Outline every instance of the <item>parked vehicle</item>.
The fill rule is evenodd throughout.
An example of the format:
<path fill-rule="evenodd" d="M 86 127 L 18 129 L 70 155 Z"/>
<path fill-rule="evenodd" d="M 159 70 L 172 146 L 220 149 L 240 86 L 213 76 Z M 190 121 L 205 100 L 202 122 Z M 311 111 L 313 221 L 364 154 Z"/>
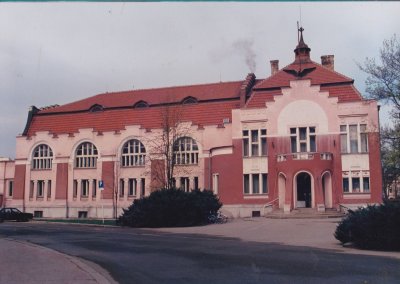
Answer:
<path fill-rule="evenodd" d="M 5 220 L 13 220 L 21 222 L 26 222 L 34 218 L 32 213 L 26 213 L 22 212 L 16 208 L 3 208 L 1 209 L 0 210 L 0 222 L 4 221 Z"/>

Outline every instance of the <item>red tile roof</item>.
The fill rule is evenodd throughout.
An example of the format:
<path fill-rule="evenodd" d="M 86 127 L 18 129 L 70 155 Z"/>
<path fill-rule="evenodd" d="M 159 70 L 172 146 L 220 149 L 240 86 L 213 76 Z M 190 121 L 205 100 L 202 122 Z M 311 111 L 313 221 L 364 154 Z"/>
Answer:
<path fill-rule="evenodd" d="M 353 80 L 341 74 L 331 70 L 317 63 L 310 61 L 312 62 L 300 64 L 294 62 L 279 71 L 275 74 L 267 78 L 255 86 L 254 89 L 266 89 L 275 88 L 286 87 L 290 86 L 290 81 L 294 80 L 303 79 L 310 79 L 312 85 L 328 84 L 337 83 L 342 83 L 347 82 L 352 84 Z M 293 72 L 299 72 L 304 72 L 310 71 L 302 77 L 298 77 L 293 74 Z"/>
<path fill-rule="evenodd" d="M 139 125 L 143 128 L 160 128 L 163 117 L 163 106 L 140 109 L 127 108 L 123 109 L 111 109 L 93 113 L 89 112 L 46 114 L 35 115 L 32 120 L 27 135 L 32 136 L 38 131 L 48 131 L 53 134 L 77 133 L 79 129 L 86 128 L 92 128 L 96 131 L 102 132 L 123 130 L 127 125 Z M 172 109 L 177 108 L 182 112 L 182 121 L 190 121 L 194 124 L 199 125 L 215 125 L 222 124 L 224 118 L 232 119 L 232 109 L 239 107 L 239 100 L 219 101 L 186 105 L 183 109 L 180 105 L 171 107 Z"/>
<path fill-rule="evenodd" d="M 268 101 L 273 101 L 275 96 L 279 95 L 283 95 L 280 89 L 275 89 L 277 90 L 272 90 L 255 92 L 253 93 L 247 102 L 246 105 L 247 108 L 258 108 L 265 107 L 265 102 Z"/>
<path fill-rule="evenodd" d="M 105 93 L 93 96 L 85 99 L 49 109 L 41 110 L 40 113 L 51 113 L 66 112 L 88 110 L 92 106 L 96 104 L 103 106 L 104 108 L 125 107 L 133 106 L 135 104 L 140 101 L 144 101 L 151 105 L 156 105 L 164 103 L 180 102 L 185 98 L 190 96 L 195 98 L 199 101 L 234 98 L 238 98 L 241 86 L 244 81 L 236 81 L 234 82 L 222 82 L 218 83 L 184 86 L 160 88 L 127 91 L 119 92 Z"/>

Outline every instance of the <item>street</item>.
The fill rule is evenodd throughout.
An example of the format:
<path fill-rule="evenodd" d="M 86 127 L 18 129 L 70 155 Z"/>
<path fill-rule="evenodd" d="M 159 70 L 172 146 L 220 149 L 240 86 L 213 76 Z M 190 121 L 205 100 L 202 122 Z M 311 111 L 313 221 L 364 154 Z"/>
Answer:
<path fill-rule="evenodd" d="M 0 237 L 10 239 L 26 241 L 93 262 L 107 270 L 118 283 L 313 283 L 397 283 L 400 278 L 400 260 L 391 257 L 349 254 L 330 249 L 322 249 L 273 243 L 246 241 L 237 238 L 216 236 L 201 234 L 174 233 L 157 230 L 110 227 L 100 227 L 34 222 L 25 223 L 6 222 L 0 225 Z"/>

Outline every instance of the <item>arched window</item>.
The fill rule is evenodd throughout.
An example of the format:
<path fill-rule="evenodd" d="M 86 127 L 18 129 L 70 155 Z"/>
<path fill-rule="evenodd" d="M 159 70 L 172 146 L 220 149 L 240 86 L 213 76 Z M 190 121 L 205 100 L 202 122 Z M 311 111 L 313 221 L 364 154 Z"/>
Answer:
<path fill-rule="evenodd" d="M 91 107 L 89 111 L 92 112 L 99 112 L 103 111 L 103 106 L 99 105 L 100 104 L 96 104 L 92 106 Z"/>
<path fill-rule="evenodd" d="M 35 148 L 33 152 L 32 163 L 32 168 L 35 169 L 51 169 L 52 167 L 53 153 L 51 149 L 48 145 L 44 144 L 40 144 Z"/>
<path fill-rule="evenodd" d="M 194 104 L 198 102 L 196 98 L 194 97 L 188 96 L 190 97 L 187 97 L 182 100 L 182 104 Z"/>
<path fill-rule="evenodd" d="M 189 137 L 182 137 L 177 140 L 174 144 L 174 160 L 175 164 L 180 165 L 187 165 L 198 164 L 198 148 L 197 144 L 195 140 Z"/>
<path fill-rule="evenodd" d="M 139 140 L 135 139 L 131 139 L 124 144 L 122 150 L 121 159 L 121 163 L 122 167 L 144 166 L 145 162 L 146 150 L 144 146 Z"/>
<path fill-rule="evenodd" d="M 149 104 L 146 102 L 141 100 L 141 101 L 138 102 L 134 104 L 134 108 L 145 108 L 149 107 Z"/>
<path fill-rule="evenodd" d="M 94 144 L 93 144 L 89 142 L 82 142 L 78 147 L 76 151 L 75 160 L 75 167 L 78 168 L 96 168 L 98 153 L 97 149 Z"/>

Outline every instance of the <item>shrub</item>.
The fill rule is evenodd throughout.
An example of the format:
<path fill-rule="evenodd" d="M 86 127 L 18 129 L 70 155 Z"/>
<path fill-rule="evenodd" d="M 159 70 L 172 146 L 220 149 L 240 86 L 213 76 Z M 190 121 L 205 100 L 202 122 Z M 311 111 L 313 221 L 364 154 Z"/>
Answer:
<path fill-rule="evenodd" d="M 162 189 L 153 192 L 147 197 L 136 199 L 128 209 L 124 209 L 122 214 L 118 220 L 119 225 L 135 227 L 174 227 L 199 225 L 207 223 L 210 212 L 217 212 L 222 205 L 217 196 L 212 191 L 206 190 L 202 191 L 198 190 L 187 192 L 177 189 Z"/>
<path fill-rule="evenodd" d="M 381 205 L 370 205 L 364 208 L 361 208 L 355 211 L 349 211 L 349 213 L 337 226 L 334 236 L 342 243 L 352 243 L 357 247 L 363 249 L 390 250 L 400 250 L 400 203 L 385 203 Z"/>

